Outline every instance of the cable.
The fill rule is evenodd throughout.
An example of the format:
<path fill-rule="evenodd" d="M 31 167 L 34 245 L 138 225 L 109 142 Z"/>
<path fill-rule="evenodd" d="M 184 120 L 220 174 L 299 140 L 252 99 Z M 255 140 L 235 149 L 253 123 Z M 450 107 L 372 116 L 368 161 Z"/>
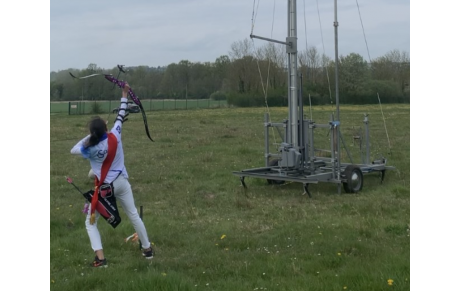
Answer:
<path fill-rule="evenodd" d="M 367 40 L 365 33 L 364 26 L 363 24 L 359 5 L 358 0 L 356 0 L 356 3 L 358 11 L 360 22 L 362 27 L 363 35 L 366 46 L 367 54 L 368 54 L 369 64 L 372 64 L 372 62 L 369 51 Z M 391 146 L 389 137 L 387 129 L 385 120 L 381 103 L 378 91 L 377 94 L 377 96 L 379 103 L 381 111 L 384 127 L 388 142 L 390 154 L 391 154 Z"/>
<path fill-rule="evenodd" d="M 331 88 L 330 80 L 326 64 L 324 64 L 324 57 L 323 60 L 323 67 L 326 73 L 328 84 L 329 94 L 331 106 L 333 107 L 332 95 Z M 319 21 L 321 37 L 323 49 L 323 56 L 325 56 L 325 50 L 323 34 L 322 30 L 321 19 L 320 15 L 319 8 L 318 0 L 316 0 L 317 6 L 317 10 Z"/>
<path fill-rule="evenodd" d="M 263 90 L 265 103 L 267 110 L 270 124 L 271 122 L 271 116 L 267 98 L 269 83 L 269 78 L 271 63 L 271 59 L 269 53 L 270 47 L 267 48 L 268 56 L 268 62 L 267 75 L 266 86 L 264 86 L 264 84 L 259 62 L 258 56 L 256 50 L 254 39 L 252 39 L 253 46 L 254 50 L 254 54 L 261 82 L 262 90 Z M 271 35 L 270 33 L 271 38 L 273 36 L 273 32 L 275 15 L 275 0 L 274 0 L 273 5 L 272 22 Z M 273 138 L 276 145 L 276 136 L 274 130 L 272 126 L 272 130 Z M 254 15 L 257 15 L 258 5 L 255 14 L 254 13 L 255 0 L 254 1 L 253 8 L 253 19 L 254 19 Z M 255 20 L 254 20 L 253 20 L 251 33 L 252 34 L 254 26 L 255 26 Z M 275 54 L 275 49 L 274 52 Z"/>

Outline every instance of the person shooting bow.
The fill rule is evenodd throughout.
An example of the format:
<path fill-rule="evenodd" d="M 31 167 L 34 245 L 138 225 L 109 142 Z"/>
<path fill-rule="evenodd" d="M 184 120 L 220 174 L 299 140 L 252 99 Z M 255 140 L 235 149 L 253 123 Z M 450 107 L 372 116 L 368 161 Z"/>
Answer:
<path fill-rule="evenodd" d="M 71 150 L 71 154 L 80 155 L 84 158 L 89 160 L 92 172 L 94 173 L 95 185 L 95 190 L 88 211 L 85 222 L 86 227 L 92 248 L 95 253 L 95 258 L 91 265 L 94 267 L 107 267 L 107 262 L 103 250 L 101 237 L 97 226 L 97 222 L 100 216 L 95 207 L 99 195 L 113 195 L 118 200 L 138 235 L 142 248 L 142 255 L 147 259 L 152 259 L 154 255 L 154 251 L 152 247 L 144 224 L 137 211 L 132 191 L 131 186 L 128 180 L 128 174 L 124 162 L 124 155 L 121 137 L 122 126 L 126 116 L 129 87 L 127 82 L 122 89 L 122 96 L 120 100 L 120 107 L 112 129 L 108 133 L 107 128 L 107 123 L 99 117 L 92 118 L 89 124 L 89 128 L 90 134 L 79 141 Z"/>

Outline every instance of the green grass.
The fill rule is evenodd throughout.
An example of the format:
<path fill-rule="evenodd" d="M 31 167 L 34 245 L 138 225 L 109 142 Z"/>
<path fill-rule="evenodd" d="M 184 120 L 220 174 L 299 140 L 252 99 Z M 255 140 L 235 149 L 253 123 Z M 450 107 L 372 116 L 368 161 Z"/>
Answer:
<path fill-rule="evenodd" d="M 155 99 L 141 99 L 142 105 L 145 111 L 168 110 L 204 109 L 226 107 L 228 106 L 226 100 L 196 99 L 167 99 L 163 100 Z M 84 100 L 86 101 L 72 101 L 50 102 L 50 111 L 52 114 L 61 113 L 69 113 L 73 115 L 86 114 L 92 114 L 96 103 L 101 113 L 109 113 L 119 106 L 119 100 L 106 100 L 90 101 Z"/>
<path fill-rule="evenodd" d="M 264 179 L 246 178 L 247 190 L 241 187 L 239 179 L 232 172 L 264 165 L 264 108 L 226 108 L 183 111 L 162 111 L 148 112 L 147 116 L 153 143 L 146 137 L 141 115 L 131 114 L 123 129 L 125 160 L 137 206 L 143 206 L 144 219 L 151 241 L 155 243 L 156 256 L 151 262 L 142 258 L 137 242 L 123 242 L 134 230 L 121 209 L 122 223 L 114 230 L 101 219 L 99 224 L 105 252 L 109 265 L 107 269 L 93 269 L 88 266 L 94 256 L 87 236 L 82 212 L 84 199 L 63 177 L 70 176 L 81 190 L 89 190 L 93 184 L 87 177 L 89 162 L 70 154 L 71 147 L 87 133 L 86 124 L 90 116 L 57 114 L 50 117 L 50 290 L 320 290 L 410 290 L 410 105 L 383 105 L 383 111 L 390 144 L 385 131 L 381 110 L 378 106 L 341 106 L 341 130 L 347 146 L 351 152 L 358 152 L 351 135 L 362 125 L 364 113 L 369 114 L 372 147 L 371 158 L 376 159 L 383 155 L 396 170 L 388 172 L 382 185 L 378 175 L 364 175 L 364 189 L 358 194 L 337 194 L 337 186 L 327 183 L 311 184 L 312 199 L 304 195 L 302 183 L 287 183 L 283 185 L 269 185 Z M 319 123 L 326 123 L 334 109 L 329 106 L 313 107 L 313 119 Z M 271 121 L 279 122 L 287 117 L 287 108 L 270 108 Z M 328 137 L 326 133 L 318 133 L 318 144 Z M 395 282 L 391 287 L 387 282 L 390 278 Z"/>

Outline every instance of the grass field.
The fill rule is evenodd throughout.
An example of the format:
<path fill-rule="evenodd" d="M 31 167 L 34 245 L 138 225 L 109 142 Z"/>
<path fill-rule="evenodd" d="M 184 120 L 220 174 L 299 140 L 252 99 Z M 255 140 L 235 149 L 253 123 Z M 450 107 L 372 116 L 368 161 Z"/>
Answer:
<path fill-rule="evenodd" d="M 168 110 L 197 109 L 203 109 L 227 107 L 227 103 L 226 100 L 196 99 L 184 100 L 186 99 L 142 99 L 142 104 L 145 111 Z M 119 106 L 119 100 L 113 100 L 91 101 L 86 100 L 82 101 L 74 101 L 50 102 L 50 113 L 66 113 L 71 115 L 80 114 L 92 114 L 96 105 L 100 113 L 109 113 Z"/>
<path fill-rule="evenodd" d="M 51 114 L 50 122 L 50 290 L 287 290 L 410 290 L 410 105 L 383 105 L 384 123 L 380 106 L 341 106 L 341 130 L 347 146 L 352 152 L 358 152 L 351 136 L 361 127 L 364 114 L 369 114 L 371 137 L 371 160 L 384 155 L 396 170 L 388 171 L 382 185 L 378 175 L 364 175 L 364 189 L 356 194 L 337 194 L 337 186 L 325 182 L 309 186 L 313 198 L 303 195 L 302 183 L 288 183 L 281 185 L 269 185 L 266 180 L 246 178 L 247 190 L 243 188 L 233 171 L 264 166 L 264 133 L 263 118 L 266 108 L 228 108 L 147 112 L 147 119 L 154 142 L 147 140 L 141 114 L 131 114 L 123 129 L 125 160 L 137 206 L 143 206 L 144 221 L 157 256 L 149 262 L 142 257 L 137 243 L 123 240 L 135 232 L 121 209 L 122 222 L 115 230 L 101 219 L 99 225 L 109 268 L 93 269 L 88 265 L 94 258 L 84 224 L 85 216 L 81 213 L 85 199 L 64 178 L 69 175 L 81 190 L 90 190 L 93 182 L 87 178 L 90 162 L 70 154 L 71 147 L 87 133 L 86 125 L 90 115 Z M 312 108 L 313 119 L 319 123 L 327 123 L 335 107 L 319 106 Z M 287 108 L 270 108 L 271 121 L 279 122 L 287 117 Z M 318 141 L 328 138 L 327 134 L 318 134 Z"/>

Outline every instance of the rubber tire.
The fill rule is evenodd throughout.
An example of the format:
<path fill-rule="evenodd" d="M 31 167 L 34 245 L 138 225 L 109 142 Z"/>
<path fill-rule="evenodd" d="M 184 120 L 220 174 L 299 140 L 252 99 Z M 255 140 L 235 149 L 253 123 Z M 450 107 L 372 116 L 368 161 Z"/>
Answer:
<path fill-rule="evenodd" d="M 267 179 L 268 184 L 271 184 L 280 185 L 285 183 L 285 181 L 275 180 Z M 277 166 L 279 159 L 274 159 L 270 161 L 269 160 L 269 165 L 270 167 Z"/>
<path fill-rule="evenodd" d="M 363 184 L 363 174 L 361 170 L 358 166 L 354 165 L 348 165 L 345 169 L 344 174 L 347 182 L 343 182 L 343 187 L 346 193 L 357 193 L 362 190 Z M 347 181 L 352 181 L 351 184 Z"/>

